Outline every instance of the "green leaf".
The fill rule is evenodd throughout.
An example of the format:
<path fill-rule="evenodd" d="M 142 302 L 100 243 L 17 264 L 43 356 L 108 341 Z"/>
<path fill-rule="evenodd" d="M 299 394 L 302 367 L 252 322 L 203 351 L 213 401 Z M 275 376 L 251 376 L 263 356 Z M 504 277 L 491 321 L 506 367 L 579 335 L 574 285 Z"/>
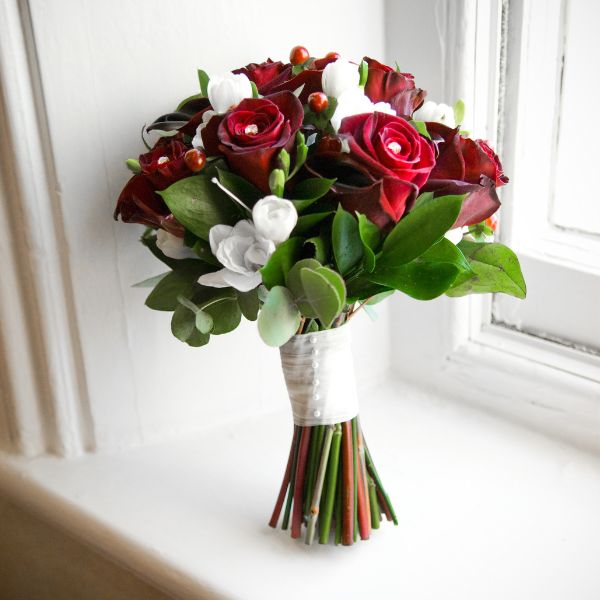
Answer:
<path fill-rule="evenodd" d="M 324 328 L 328 328 L 340 313 L 343 307 L 343 303 L 335 285 L 331 283 L 328 277 L 322 273 L 308 268 L 304 268 L 300 270 L 300 277 L 305 294 L 308 302 L 312 307 Z"/>
<path fill-rule="evenodd" d="M 303 234 L 309 231 L 314 227 L 330 216 L 334 211 L 325 211 L 327 212 L 313 213 L 299 216 L 296 226 L 292 233 L 295 235 L 299 234 Z"/>
<path fill-rule="evenodd" d="M 181 341 L 186 342 L 195 331 L 195 314 L 185 306 L 179 305 L 173 313 L 171 321 L 171 331 L 174 336 Z"/>
<path fill-rule="evenodd" d="M 208 84 L 210 79 L 208 75 L 204 70 L 198 69 L 198 74 L 199 83 L 201 91 L 203 97 L 208 97 L 208 90 L 207 92 Z"/>
<path fill-rule="evenodd" d="M 204 334 L 199 331 L 194 327 L 194 330 L 189 338 L 185 340 L 188 345 L 194 347 L 200 347 L 205 345 L 209 343 L 210 338 L 210 334 Z"/>
<path fill-rule="evenodd" d="M 137 174 L 141 173 L 141 168 L 138 160 L 129 158 L 131 159 L 126 159 L 126 165 L 129 170 L 135 174 Z"/>
<path fill-rule="evenodd" d="M 165 311 L 174 311 L 179 305 L 178 296 L 189 297 L 193 291 L 195 285 L 200 275 L 208 272 L 213 269 L 200 261 L 192 260 L 190 261 L 181 261 L 182 264 L 162 279 L 153 290 L 147 298 L 145 303 L 150 309 Z"/>
<path fill-rule="evenodd" d="M 251 81 L 252 95 L 253 98 L 259 98 L 259 94 L 258 89 L 255 82 Z"/>
<path fill-rule="evenodd" d="M 228 333 L 236 328 L 241 323 L 241 311 L 236 297 L 234 291 L 225 288 L 226 291 L 220 289 L 221 296 L 200 305 L 200 308 L 210 316 L 213 321 L 212 334 L 217 335 Z"/>
<path fill-rule="evenodd" d="M 176 112 L 180 111 L 186 104 L 194 100 L 196 100 L 205 97 L 202 93 L 197 93 L 186 98 L 179 103 L 176 109 Z"/>
<path fill-rule="evenodd" d="M 245 318 L 250 321 L 256 321 L 259 309 L 259 301 L 257 288 L 256 289 L 245 292 L 236 291 L 238 303 L 242 313 Z"/>
<path fill-rule="evenodd" d="M 132 287 L 143 288 L 152 288 L 156 286 L 163 278 L 169 274 L 169 271 L 161 274 L 148 278 L 133 285 Z"/>
<path fill-rule="evenodd" d="M 314 319 L 310 319 L 307 326 L 304 329 L 304 333 L 315 333 L 319 331 L 319 329 L 318 322 Z"/>
<path fill-rule="evenodd" d="M 400 221 L 396 225 L 384 241 L 382 254 L 378 259 L 378 266 L 381 262 L 385 266 L 394 266 L 407 263 L 418 257 L 443 236 L 451 227 L 459 215 L 464 195 L 448 195 L 434 198 L 421 204 Z"/>
<path fill-rule="evenodd" d="M 209 243 L 206 241 L 198 238 L 195 242 L 192 248 L 201 260 L 209 264 L 214 266 L 221 267 L 221 265 L 213 254 Z"/>
<path fill-rule="evenodd" d="M 342 275 L 346 275 L 351 269 L 359 263 L 363 256 L 363 244 L 359 232 L 359 226 L 358 222 L 350 213 L 346 211 L 339 205 L 333 220 L 332 235 L 332 244 L 335 261 L 339 271 Z"/>
<path fill-rule="evenodd" d="M 239 216 L 237 207 L 227 195 L 209 180 L 201 176 L 192 176 L 178 181 L 162 191 L 156 192 L 162 197 L 177 220 L 185 227 L 198 237 L 207 241 L 210 229 L 216 224 L 233 224 Z"/>
<path fill-rule="evenodd" d="M 367 272 L 372 272 L 375 267 L 376 260 L 375 253 L 379 245 L 381 237 L 381 233 L 379 227 L 373 223 L 363 214 L 357 213 L 359 234 L 363 247 L 363 266 Z"/>
<path fill-rule="evenodd" d="M 304 241 L 301 237 L 292 237 L 287 240 L 278 246 L 274 253 L 270 257 L 266 265 L 260 269 L 262 277 L 263 283 L 268 290 L 276 286 L 284 286 L 286 275 L 299 257 L 301 253 Z"/>
<path fill-rule="evenodd" d="M 280 286 L 275 286 L 269 292 L 258 317 L 258 328 L 260 336 L 267 345 L 274 347 L 279 347 L 286 343 L 297 331 L 301 321 L 301 316 L 294 302 L 290 291 L 284 287 Z"/>
<path fill-rule="evenodd" d="M 420 257 L 408 263 L 388 266 L 383 266 L 378 263 L 373 273 L 366 275 L 370 280 L 381 285 L 398 290 L 416 299 L 423 300 L 429 300 L 437 297 L 445 292 L 455 280 L 460 271 L 458 267 L 450 263 L 441 262 L 430 262 Z"/>
<path fill-rule="evenodd" d="M 220 183 L 232 193 L 245 203 L 247 206 L 251 207 L 260 199 L 265 195 L 262 192 L 252 184 L 238 175 L 224 169 L 217 168 L 218 176 Z"/>
<path fill-rule="evenodd" d="M 434 197 L 434 193 L 432 192 L 423 192 L 417 197 L 412 209 L 410 210 L 414 210 L 431 201 Z"/>
<path fill-rule="evenodd" d="M 455 122 L 457 126 L 462 124 L 464 120 L 465 110 L 465 105 L 464 100 L 460 99 L 455 102 L 453 109 Z"/>
<path fill-rule="evenodd" d="M 477 293 L 501 292 L 522 299 L 526 298 L 526 284 L 524 280 L 518 259 L 514 252 L 504 245 L 496 243 L 478 243 L 463 239 L 458 246 L 467 258 L 473 273 L 461 275 L 446 295 L 454 297 Z"/>
<path fill-rule="evenodd" d="M 425 122 L 421 121 L 412 120 L 410 122 L 417 131 L 423 136 L 431 140 L 431 137 L 427 129 L 426 124 Z"/>
<path fill-rule="evenodd" d="M 368 64 L 366 61 L 362 60 L 360 64 L 358 69 L 359 71 L 359 85 L 360 87 L 364 87 L 366 85 L 368 77 Z"/>
<path fill-rule="evenodd" d="M 296 134 L 296 148 L 294 169 L 292 171 L 289 175 L 289 180 L 298 172 L 305 162 L 307 157 L 308 151 L 308 147 L 305 141 L 305 137 L 299 130 Z"/>
<path fill-rule="evenodd" d="M 202 310 L 197 310 L 195 314 L 195 326 L 197 330 L 204 334 L 210 333 L 213 329 L 214 324 L 213 319 L 209 313 Z"/>
<path fill-rule="evenodd" d="M 304 316 L 311 317 L 317 317 L 317 314 L 308 300 L 307 294 L 303 287 L 300 273 L 302 269 L 306 268 L 315 270 L 321 268 L 321 263 L 316 260 L 311 258 L 300 260 L 293 265 L 287 274 L 285 281 L 285 285 L 290 291 L 300 311 Z"/>
<path fill-rule="evenodd" d="M 321 198 L 327 194 L 336 180 L 324 178 L 309 178 L 303 180 L 296 185 L 290 195 L 290 199 L 294 204 L 299 213 L 303 211 L 317 200 Z"/>
<path fill-rule="evenodd" d="M 420 257 L 430 262 L 443 262 L 455 265 L 459 269 L 462 271 L 471 272 L 471 267 L 469 262 L 459 248 L 447 238 L 443 237 L 435 244 L 424 253 Z"/>
<path fill-rule="evenodd" d="M 370 299 L 366 301 L 366 305 L 372 306 L 377 304 L 394 294 L 396 290 L 388 290 L 374 295 Z"/>
<path fill-rule="evenodd" d="M 350 304 L 360 300 L 364 300 L 385 292 L 389 291 L 389 286 L 380 285 L 371 281 L 365 276 L 359 276 L 361 277 L 353 278 L 346 283 L 347 293 L 347 302 Z"/>
<path fill-rule="evenodd" d="M 327 262 L 328 247 L 328 243 L 320 236 L 316 236 L 306 240 L 304 245 L 312 245 L 314 248 L 314 258 L 321 263 Z"/>
<path fill-rule="evenodd" d="M 333 270 L 327 267 L 320 267 L 314 270 L 319 274 L 325 277 L 328 281 L 335 289 L 340 299 L 341 306 L 340 310 L 345 305 L 346 301 L 346 288 L 345 283 L 343 278 L 340 274 Z"/>

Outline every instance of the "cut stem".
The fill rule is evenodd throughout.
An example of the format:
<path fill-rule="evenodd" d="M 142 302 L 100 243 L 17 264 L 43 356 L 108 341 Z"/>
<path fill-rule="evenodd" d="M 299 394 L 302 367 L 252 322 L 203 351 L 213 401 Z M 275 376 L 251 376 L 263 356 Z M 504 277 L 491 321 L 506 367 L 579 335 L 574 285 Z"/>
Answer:
<path fill-rule="evenodd" d="M 302 500 L 309 446 L 311 434 L 311 427 L 302 427 L 301 431 L 294 490 L 292 519 L 291 538 L 299 538 L 301 535 L 301 529 L 303 514 L 303 504 Z"/>
<path fill-rule="evenodd" d="M 306 544 L 311 545 L 314 538 L 319 511 L 320 503 L 330 451 L 334 429 L 334 425 L 330 425 L 325 428 L 321 426 L 325 431 L 324 436 L 323 447 L 321 453 L 321 457 L 317 473 L 312 500 L 308 517 L 306 537 Z"/>
<path fill-rule="evenodd" d="M 376 489 L 375 483 L 371 477 L 368 477 L 368 484 L 370 503 L 371 523 L 372 529 L 378 529 L 380 525 L 380 508 L 378 504 Z"/>
<path fill-rule="evenodd" d="M 389 514 L 392 520 L 396 526 L 398 523 L 396 515 L 388 495 L 383 486 L 374 464 L 365 440 L 364 442 L 366 463 L 369 471 L 375 482 L 379 491 L 385 502 L 384 511 L 387 505 L 386 515 Z"/>
<path fill-rule="evenodd" d="M 297 467 L 297 462 L 300 439 L 300 427 L 296 425 L 294 427 L 294 438 L 295 442 L 294 447 L 294 455 L 292 465 L 289 488 L 282 525 L 282 529 L 285 530 L 288 528 L 289 520 L 292 504 L 294 492 Z"/>
<path fill-rule="evenodd" d="M 326 486 L 323 510 L 320 516 L 319 525 L 319 544 L 327 544 L 329 538 L 331 527 L 333 513 L 336 497 L 340 449 L 342 437 L 342 430 L 340 424 L 336 424 L 332 439 L 326 475 Z"/>
<path fill-rule="evenodd" d="M 342 545 L 352 545 L 354 540 L 354 476 L 353 472 L 354 456 L 352 438 L 352 421 L 347 421 L 342 424 L 342 472 L 343 470 L 342 482 Z"/>
<path fill-rule="evenodd" d="M 297 436 L 297 427 L 294 425 L 294 431 L 284 477 L 281 486 L 280 490 L 269 525 L 274 528 L 276 528 L 289 484 L 290 482 L 292 466 L 294 454 L 295 444 Z"/>

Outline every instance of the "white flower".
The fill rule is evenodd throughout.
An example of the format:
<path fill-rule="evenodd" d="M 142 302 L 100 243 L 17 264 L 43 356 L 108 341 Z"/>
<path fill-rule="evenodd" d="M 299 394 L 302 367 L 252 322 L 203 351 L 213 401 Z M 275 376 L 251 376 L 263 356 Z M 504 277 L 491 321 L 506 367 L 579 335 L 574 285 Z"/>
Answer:
<path fill-rule="evenodd" d="M 226 225 L 217 225 L 212 227 L 209 233 L 209 240 L 212 251 L 224 268 L 218 271 L 202 275 L 198 280 L 200 284 L 215 288 L 232 287 L 243 292 L 256 288 L 262 281 L 259 269 L 264 266 L 275 249 L 275 245 L 273 241 L 263 238 L 258 234 L 254 225 L 251 220 L 241 220 L 233 227 Z"/>
<path fill-rule="evenodd" d="M 252 89 L 251 82 L 245 74 L 237 74 L 229 73 L 224 76 L 212 76 L 208 83 L 207 91 L 209 100 L 212 107 L 217 114 L 224 114 L 231 108 L 240 103 L 243 99 L 252 97 Z"/>
<path fill-rule="evenodd" d="M 429 122 L 438 122 L 452 128 L 456 127 L 453 108 L 447 104 L 441 103 L 438 104 L 432 101 L 426 101 L 413 115 L 414 120 Z"/>
<path fill-rule="evenodd" d="M 341 59 L 339 59 L 334 62 L 327 64 L 322 73 L 322 86 L 324 93 L 328 96 L 338 99 L 345 91 L 359 87 L 360 78 L 357 65 Z"/>
<path fill-rule="evenodd" d="M 295 206 L 291 201 L 280 198 L 274 195 L 268 195 L 257 202 L 252 209 L 253 222 L 259 235 L 278 244 L 288 239 L 297 222 L 298 216 Z"/>
<path fill-rule="evenodd" d="M 450 230 L 445 233 L 445 238 L 447 239 L 456 245 L 462 240 L 464 233 L 468 232 L 469 227 L 458 227 Z"/>
<path fill-rule="evenodd" d="M 202 116 L 202 121 L 197 128 L 196 133 L 192 141 L 192 146 L 197 149 L 204 149 L 204 144 L 202 138 L 202 131 L 213 116 L 217 115 L 216 111 L 210 110 L 205 110 Z"/>
<path fill-rule="evenodd" d="M 166 231 L 159 229 L 157 233 L 157 246 L 163 253 L 167 257 L 175 259 L 198 258 L 195 252 L 190 248 L 184 245 L 184 240 Z"/>
<path fill-rule="evenodd" d="M 335 112 L 331 119 L 332 126 L 336 132 L 339 130 L 342 120 L 346 117 L 366 113 L 372 113 L 376 111 L 394 115 L 396 114 L 389 103 L 379 102 L 375 104 L 365 95 L 363 89 L 356 87 L 345 92 L 337 99 L 338 103 Z"/>

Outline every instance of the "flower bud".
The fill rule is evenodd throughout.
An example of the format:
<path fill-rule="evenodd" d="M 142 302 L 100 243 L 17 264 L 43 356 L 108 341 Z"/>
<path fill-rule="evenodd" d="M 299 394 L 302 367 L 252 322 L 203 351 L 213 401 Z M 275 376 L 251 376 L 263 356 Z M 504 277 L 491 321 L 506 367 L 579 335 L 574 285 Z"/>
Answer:
<path fill-rule="evenodd" d="M 443 103 L 438 104 L 432 101 L 427 101 L 416 111 L 415 111 L 412 117 L 414 120 L 428 122 L 437 122 L 452 128 L 456 127 L 453 107 Z"/>
<path fill-rule="evenodd" d="M 252 213 L 253 220 L 257 233 L 264 238 L 272 241 L 276 244 L 280 244 L 288 239 L 297 222 L 298 216 L 294 204 L 290 201 L 273 195 L 269 195 L 261 199 L 254 205 Z"/>
<path fill-rule="evenodd" d="M 252 98 L 253 94 L 252 89 L 251 82 L 245 74 L 237 74 L 229 73 L 223 77 L 217 76 L 213 76 L 209 81 L 207 89 L 208 96 L 211 106 L 217 114 L 223 114 L 246 98 Z"/>
<path fill-rule="evenodd" d="M 324 69 L 322 75 L 322 85 L 323 91 L 327 96 L 338 98 L 346 91 L 358 87 L 360 78 L 357 65 L 341 59 L 339 59 L 334 62 L 327 64 Z"/>
<path fill-rule="evenodd" d="M 189 258 L 199 258 L 190 247 L 185 246 L 183 238 L 178 237 L 164 230 L 158 229 L 157 236 L 156 245 L 162 252 L 167 257 L 179 260 Z"/>

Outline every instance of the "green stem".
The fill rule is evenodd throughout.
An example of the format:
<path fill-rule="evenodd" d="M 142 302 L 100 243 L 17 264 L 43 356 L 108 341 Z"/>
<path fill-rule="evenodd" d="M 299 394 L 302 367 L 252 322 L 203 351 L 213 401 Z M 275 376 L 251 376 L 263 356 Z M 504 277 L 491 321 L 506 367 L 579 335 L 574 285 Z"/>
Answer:
<path fill-rule="evenodd" d="M 365 455 L 366 463 L 370 473 L 373 478 L 374 479 L 380 493 L 386 503 L 393 520 L 395 526 L 398 524 L 397 518 L 394 510 L 388 495 L 383 486 L 374 464 L 366 442 L 364 440 Z"/>
<path fill-rule="evenodd" d="M 375 483 L 371 477 L 368 477 L 368 483 L 369 495 L 371 511 L 371 523 L 372 529 L 378 529 L 380 525 L 380 509 L 377 498 L 376 487 Z"/>
<path fill-rule="evenodd" d="M 326 480 L 327 483 L 325 493 L 323 511 L 320 517 L 319 524 L 319 544 L 325 544 L 328 542 L 330 533 L 334 507 L 336 498 L 336 492 L 338 476 L 340 455 L 340 448 L 342 436 L 341 424 L 336 424 L 332 439 L 330 453 L 327 467 Z"/>
<path fill-rule="evenodd" d="M 343 479 L 343 473 L 339 473 L 337 480 L 337 488 L 335 496 L 335 532 L 334 541 L 335 545 L 339 545 L 342 541 L 343 521 L 342 507 L 343 499 L 342 491 Z M 342 471 L 341 464 L 343 459 L 340 451 L 340 459 L 338 462 L 338 472 Z"/>
<path fill-rule="evenodd" d="M 317 520 L 319 516 L 319 511 L 320 503 L 325 477 L 331 446 L 334 429 L 334 425 L 330 425 L 325 428 L 321 426 L 325 432 L 324 435 L 323 447 L 321 453 L 321 458 L 317 474 L 308 520 L 306 536 L 306 544 L 312 544 L 314 537 Z"/>
<path fill-rule="evenodd" d="M 310 502 L 312 497 L 312 493 L 314 478 L 318 456 L 318 446 L 317 446 L 319 434 L 319 429 L 323 427 L 319 425 L 314 427 L 312 432 L 308 460 L 308 465 L 306 479 L 306 491 L 304 503 L 304 514 L 308 514 Z"/>
<path fill-rule="evenodd" d="M 353 471 L 353 483 L 354 521 L 353 534 L 354 542 L 356 542 L 358 538 L 358 483 L 357 479 L 358 475 L 357 446 L 358 446 L 357 425 L 357 419 L 356 417 L 352 419 L 352 449 Z"/>

